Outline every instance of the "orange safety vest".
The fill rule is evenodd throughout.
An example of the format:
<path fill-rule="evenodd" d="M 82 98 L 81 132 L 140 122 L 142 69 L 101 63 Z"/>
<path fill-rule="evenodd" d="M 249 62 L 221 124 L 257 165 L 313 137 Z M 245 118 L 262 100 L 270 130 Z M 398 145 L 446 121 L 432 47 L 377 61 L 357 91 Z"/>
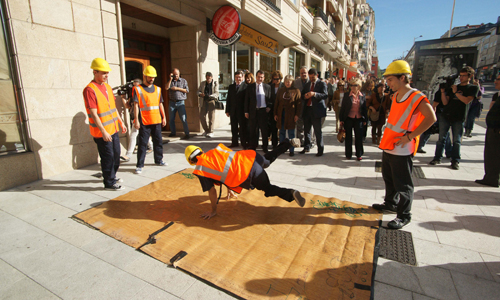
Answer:
<path fill-rule="evenodd" d="M 154 85 L 155 89 L 155 92 L 151 93 L 146 92 L 142 86 L 138 86 L 134 87 L 134 91 L 137 95 L 139 100 L 139 106 L 141 114 L 142 121 L 144 125 L 159 124 L 162 122 L 160 111 L 161 90 L 158 86 Z"/>
<path fill-rule="evenodd" d="M 115 103 L 115 100 L 111 86 L 104 82 L 107 91 L 107 95 L 104 95 L 98 87 L 92 82 L 86 86 L 91 88 L 94 92 L 96 96 L 97 100 L 97 113 L 102 124 L 108 134 L 112 135 L 118 131 L 118 116 Z M 103 136 L 101 131 L 100 131 L 91 115 L 90 109 L 87 106 L 86 108 L 89 119 L 89 126 L 91 135 L 96 138 L 102 138 Z"/>
<path fill-rule="evenodd" d="M 256 152 L 252 150 L 233 151 L 222 144 L 219 144 L 216 148 L 198 156 L 197 157 L 197 162 L 193 174 L 213 179 L 219 181 L 235 192 L 240 193 L 242 189 L 239 185 L 243 183 L 248 177 L 255 160 Z"/>
<path fill-rule="evenodd" d="M 419 105 L 423 101 L 429 102 L 426 96 L 419 91 L 413 91 L 407 99 L 399 103 L 396 101 L 398 93 L 395 93 L 393 96 L 390 113 L 387 122 L 379 148 L 383 150 L 393 150 L 397 141 L 396 137 L 403 137 L 407 132 L 411 132 L 417 128 L 423 120 L 425 118 L 420 112 L 411 128 L 409 128 L 409 124 L 415 110 Z M 414 154 L 415 156 L 419 141 L 419 135 L 415 139 L 416 143 L 415 144 Z"/>

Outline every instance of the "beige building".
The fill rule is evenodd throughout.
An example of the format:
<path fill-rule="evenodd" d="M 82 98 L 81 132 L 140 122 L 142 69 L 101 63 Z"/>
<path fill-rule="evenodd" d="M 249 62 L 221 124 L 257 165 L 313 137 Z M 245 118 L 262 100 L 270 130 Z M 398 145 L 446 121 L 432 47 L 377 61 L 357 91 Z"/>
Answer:
<path fill-rule="evenodd" d="M 159 71 L 155 84 L 164 88 L 172 67 L 180 68 L 181 76 L 187 80 L 191 91 L 186 102 L 188 124 L 192 132 L 200 132 L 199 113 L 200 101 L 196 95 L 196 89 L 209 71 L 216 75 L 220 84 L 221 100 L 225 99 L 228 85 L 232 82 L 232 74 L 239 69 L 255 72 L 259 69 L 265 70 L 267 79 L 272 71 L 279 69 L 285 74 L 297 75 L 299 66 L 315 67 L 325 76 L 340 68 L 347 69 L 351 62 L 355 5 L 366 2 L 361 0 L 332 0 L 310 1 L 288 0 L 80 0 L 10 0 L 1 2 L 3 35 L 0 41 L 0 67 L 2 88 L 0 122 L 0 190 L 59 174 L 98 162 L 97 148 L 89 133 L 87 117 L 82 95 L 83 88 L 92 80 L 91 61 L 98 56 L 110 62 L 112 70 L 109 77 L 109 84 L 115 87 L 142 75 L 142 69 L 149 64 Z M 211 19 L 216 10 L 223 5 L 232 5 L 241 14 L 240 40 L 231 46 L 220 46 L 210 39 L 207 30 L 207 19 Z M 218 111 L 216 128 L 228 124 L 229 120 L 222 111 Z M 128 113 L 117 100 L 122 116 L 128 123 Z M 121 138 L 122 147 L 126 146 L 128 137 L 125 133 Z M 182 128 L 180 121 L 176 116 L 176 128 Z M 163 91 L 164 100 L 168 104 L 168 95 Z M 317 10 L 308 9 L 312 4 Z"/>

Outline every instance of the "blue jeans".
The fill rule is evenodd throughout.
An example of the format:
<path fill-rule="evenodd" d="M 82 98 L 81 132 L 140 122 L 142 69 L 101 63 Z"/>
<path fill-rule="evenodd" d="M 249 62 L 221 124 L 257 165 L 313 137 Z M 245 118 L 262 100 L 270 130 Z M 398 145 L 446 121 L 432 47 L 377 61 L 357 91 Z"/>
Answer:
<path fill-rule="evenodd" d="M 422 150 L 430 138 L 431 134 L 431 128 L 428 129 L 428 130 L 423 133 L 420 137 L 418 148 L 418 150 Z M 445 153 L 446 157 L 451 157 L 452 146 L 449 135 L 449 132 L 447 132 L 445 138 Z M 437 122 L 439 126 L 439 124 L 437 121 L 436 124 Z"/>
<path fill-rule="evenodd" d="M 288 139 L 290 140 L 294 138 L 295 138 L 295 128 L 291 129 L 284 129 L 285 117 L 285 113 L 283 109 L 283 112 L 281 120 L 282 122 L 281 127 L 279 130 L 279 141 L 280 143 L 284 141 L 286 137 L 286 134 L 288 134 Z M 294 148 L 292 145 L 289 149 L 290 153 L 294 153 Z"/>
<path fill-rule="evenodd" d="M 178 112 L 180 118 L 183 124 L 184 133 L 189 136 L 189 132 L 186 115 L 185 102 L 183 101 L 169 101 L 169 119 L 170 129 L 172 134 L 176 134 L 175 119 L 175 113 Z"/>
<path fill-rule="evenodd" d="M 472 131 L 474 126 L 475 120 L 480 109 L 480 103 L 476 103 L 478 104 L 471 105 L 468 112 L 466 121 L 465 125 L 465 129 Z"/>
<path fill-rule="evenodd" d="M 460 152 L 461 141 L 464 127 L 462 121 L 458 121 L 450 122 L 441 114 L 439 117 L 439 139 L 436 144 L 436 148 L 435 153 L 434 160 L 441 160 L 443 153 L 446 137 L 451 126 L 452 134 L 452 140 L 453 142 L 451 154 L 451 158 L 452 162 L 454 161 L 459 162 L 461 157 Z"/>

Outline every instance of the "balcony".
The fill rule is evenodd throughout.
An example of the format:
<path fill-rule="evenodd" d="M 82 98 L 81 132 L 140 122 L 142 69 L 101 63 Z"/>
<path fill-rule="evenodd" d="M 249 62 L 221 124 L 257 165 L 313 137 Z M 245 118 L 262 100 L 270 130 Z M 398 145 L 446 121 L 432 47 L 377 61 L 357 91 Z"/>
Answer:
<path fill-rule="evenodd" d="M 339 10 L 339 5 L 337 1 L 335 0 L 327 0 L 327 11 L 331 13 L 332 14 L 337 13 Z"/>
<path fill-rule="evenodd" d="M 326 26 L 328 23 L 328 18 L 327 16 L 321 8 L 317 7 L 315 18 L 320 18 L 324 23 Z"/>
<path fill-rule="evenodd" d="M 310 11 L 307 7 L 301 5 L 300 16 L 301 14 L 301 23 L 303 30 L 303 32 L 305 28 L 306 33 L 307 32 L 312 32 L 314 18 Z"/>
<path fill-rule="evenodd" d="M 336 37 L 336 28 L 334 23 L 332 22 L 329 23 L 330 30 Z"/>
<path fill-rule="evenodd" d="M 329 37 L 328 34 L 329 30 L 328 23 L 328 18 L 321 8 L 317 7 L 315 13 L 315 17 L 313 21 L 312 37 L 313 39 L 317 39 L 316 43 L 328 41 Z"/>
<path fill-rule="evenodd" d="M 338 8 L 338 10 L 333 14 L 333 18 L 334 18 L 336 22 L 342 22 L 343 11 L 343 7 L 339 5 Z"/>
<path fill-rule="evenodd" d="M 281 15 L 281 9 L 278 7 L 276 5 L 272 0 L 260 0 L 263 2 L 268 6 L 274 11 L 280 15 Z"/>

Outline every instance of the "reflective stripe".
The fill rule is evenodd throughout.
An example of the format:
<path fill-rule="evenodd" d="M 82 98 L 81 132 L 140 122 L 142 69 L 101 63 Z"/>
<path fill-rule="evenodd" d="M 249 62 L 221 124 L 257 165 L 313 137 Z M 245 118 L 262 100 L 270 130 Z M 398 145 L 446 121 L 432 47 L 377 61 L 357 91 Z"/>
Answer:
<path fill-rule="evenodd" d="M 112 119 L 107 121 L 101 124 L 104 126 L 106 126 L 114 123 L 117 119 L 115 118 Z"/>
<path fill-rule="evenodd" d="M 234 152 L 232 151 L 228 151 L 223 149 L 219 146 L 218 146 L 215 148 L 219 151 L 227 153 Z"/>
<path fill-rule="evenodd" d="M 417 101 L 423 97 L 422 93 L 417 92 L 419 93 L 415 93 L 406 109 L 400 117 L 397 123 L 394 125 L 388 122 L 387 123 L 386 127 L 398 133 L 405 133 L 406 131 L 407 130 L 401 128 L 401 127 L 405 122 L 409 116 L 412 111 L 413 106 Z M 401 103 L 406 102 L 404 101 L 402 102 L 398 102 Z"/>
<path fill-rule="evenodd" d="M 398 133 L 403 133 L 407 131 L 399 127 L 397 127 L 394 125 L 393 125 L 388 122 L 387 123 L 386 127 Z"/>
<path fill-rule="evenodd" d="M 226 161 L 225 166 L 223 171 L 223 175 L 221 177 L 221 182 L 225 183 L 230 167 L 234 156 L 236 152 L 231 152 L 229 155 L 228 159 Z"/>
<path fill-rule="evenodd" d="M 157 109 L 159 109 L 159 106 L 154 106 L 146 107 L 148 106 L 141 108 L 140 107 L 140 111 L 149 111 Z"/>
<path fill-rule="evenodd" d="M 142 91 L 141 87 L 136 87 L 137 90 L 140 96 L 141 102 L 142 100 L 143 107 L 147 107 L 145 99 L 143 94 Z"/>
<path fill-rule="evenodd" d="M 204 172 L 217 176 L 222 176 L 223 174 L 222 172 L 206 167 L 207 166 L 196 165 L 195 167 L 195 171 L 196 170 Z"/>
<path fill-rule="evenodd" d="M 114 109 L 112 109 L 106 112 L 98 114 L 99 117 L 102 117 L 112 114 L 112 113 L 117 111 L 115 107 Z"/>

